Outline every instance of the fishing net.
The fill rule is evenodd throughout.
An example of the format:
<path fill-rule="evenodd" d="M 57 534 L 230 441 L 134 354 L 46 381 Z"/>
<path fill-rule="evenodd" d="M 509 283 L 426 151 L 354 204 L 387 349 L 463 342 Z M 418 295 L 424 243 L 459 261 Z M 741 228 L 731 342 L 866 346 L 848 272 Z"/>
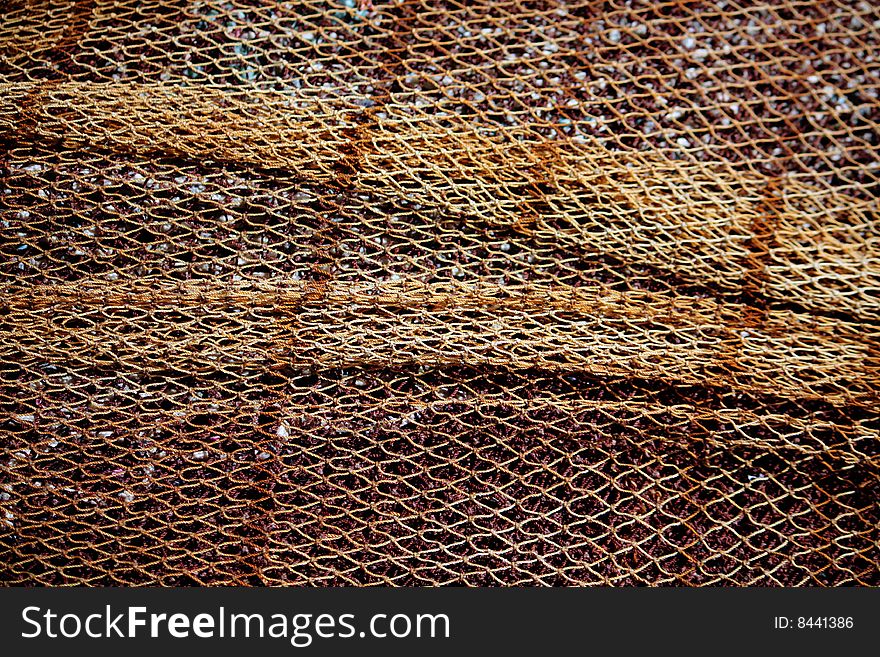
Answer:
<path fill-rule="evenodd" d="M 5 0 L 0 6 L 0 576 L 2 584 L 617 585 L 879 585 L 880 225 L 878 221 L 880 6 L 865 2 L 550 2 L 167 0 Z"/>

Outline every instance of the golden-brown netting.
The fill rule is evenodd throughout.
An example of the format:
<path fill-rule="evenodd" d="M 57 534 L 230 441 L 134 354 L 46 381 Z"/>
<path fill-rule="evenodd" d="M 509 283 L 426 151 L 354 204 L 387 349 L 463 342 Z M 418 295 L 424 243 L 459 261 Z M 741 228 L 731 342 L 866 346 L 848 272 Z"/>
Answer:
<path fill-rule="evenodd" d="M 260 0 L 5 0 L 0 9 L 0 584 L 593 584 L 880 585 L 878 538 L 880 479 L 880 225 L 878 221 L 880 5 L 867 2 L 495 2 L 389 1 L 272 2 Z"/>

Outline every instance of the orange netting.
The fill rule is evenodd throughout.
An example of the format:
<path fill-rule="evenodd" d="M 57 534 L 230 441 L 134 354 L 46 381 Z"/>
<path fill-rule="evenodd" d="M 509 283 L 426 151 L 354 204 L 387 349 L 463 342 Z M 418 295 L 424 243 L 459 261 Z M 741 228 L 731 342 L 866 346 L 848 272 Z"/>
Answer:
<path fill-rule="evenodd" d="M 845 584 L 879 585 L 880 224 L 878 217 L 880 89 L 880 6 L 865 2 L 502 2 L 384 1 L 272 2 L 261 0 L 0 0 L 0 580 L 4 584 Z"/>

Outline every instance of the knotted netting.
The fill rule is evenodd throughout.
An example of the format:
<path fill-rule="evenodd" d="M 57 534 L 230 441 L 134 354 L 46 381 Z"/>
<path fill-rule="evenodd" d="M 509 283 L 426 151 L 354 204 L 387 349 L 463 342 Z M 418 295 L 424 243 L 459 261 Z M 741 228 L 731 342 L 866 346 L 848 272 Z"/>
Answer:
<path fill-rule="evenodd" d="M 166 0 L 5 0 L 0 3 L 0 576 L 2 584 L 392 584 L 544 585 L 593 584 L 878 585 L 880 338 L 880 225 L 878 221 L 880 6 L 866 2 L 549 2 Z"/>

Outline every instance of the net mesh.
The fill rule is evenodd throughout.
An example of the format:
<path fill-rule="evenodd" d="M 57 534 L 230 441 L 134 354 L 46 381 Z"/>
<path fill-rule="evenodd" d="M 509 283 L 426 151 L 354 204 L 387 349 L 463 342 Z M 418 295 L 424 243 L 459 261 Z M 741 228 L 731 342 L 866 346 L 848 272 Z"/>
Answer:
<path fill-rule="evenodd" d="M 864 2 L 577 2 L 54 0 L 5 0 L 0 7 L 0 578 L 2 584 L 390 584 L 545 585 L 590 584 L 878 585 L 880 337 L 880 224 L 878 220 L 880 5 Z"/>

